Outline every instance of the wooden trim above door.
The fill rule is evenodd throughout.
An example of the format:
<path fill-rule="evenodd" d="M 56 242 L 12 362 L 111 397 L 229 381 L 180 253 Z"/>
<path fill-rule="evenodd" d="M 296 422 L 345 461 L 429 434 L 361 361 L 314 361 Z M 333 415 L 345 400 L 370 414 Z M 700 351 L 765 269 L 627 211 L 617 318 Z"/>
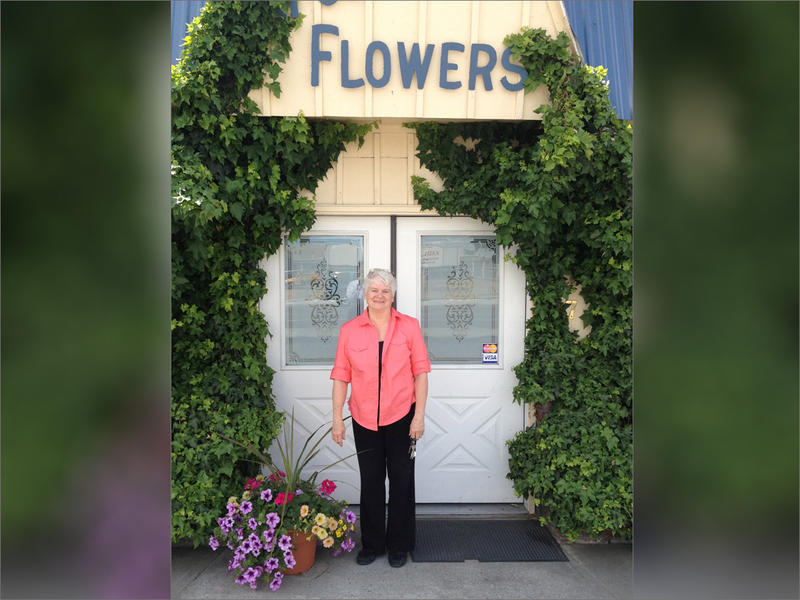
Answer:
<path fill-rule="evenodd" d="M 439 216 L 437 212 L 432 210 L 424 210 L 418 205 L 361 205 L 357 206 L 351 205 L 328 205 L 316 204 L 316 214 L 322 216 L 390 216 L 394 215 L 401 216 Z"/>

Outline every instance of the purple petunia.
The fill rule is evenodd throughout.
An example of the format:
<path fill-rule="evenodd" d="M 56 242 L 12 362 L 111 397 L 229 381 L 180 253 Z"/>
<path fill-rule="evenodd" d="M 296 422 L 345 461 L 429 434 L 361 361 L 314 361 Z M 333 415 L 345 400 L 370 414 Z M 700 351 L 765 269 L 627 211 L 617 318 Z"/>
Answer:
<path fill-rule="evenodd" d="M 263 538 L 264 536 L 265 543 L 269 544 L 274 538 L 274 530 L 272 529 L 268 529 L 263 532 Z"/>
<path fill-rule="evenodd" d="M 209 545 L 213 551 L 217 550 L 219 546 L 219 542 L 218 541 L 214 536 L 210 536 L 209 541 Z"/>
<path fill-rule="evenodd" d="M 347 522 L 352 524 L 356 522 L 356 514 L 351 511 L 347 510 L 345 513 Z"/>
<path fill-rule="evenodd" d="M 276 570 L 279 566 L 279 562 L 277 558 L 273 557 L 266 560 L 264 564 L 265 569 L 269 572 Z"/>
<path fill-rule="evenodd" d="M 289 568 L 293 568 L 296 564 L 296 562 L 293 556 L 290 555 L 286 557 L 284 561 L 287 567 Z"/>
<path fill-rule="evenodd" d="M 257 580 L 260 576 L 263 571 L 258 568 L 254 568 L 250 567 L 244 571 L 236 581 L 238 583 L 248 583 L 252 590 L 257 588 Z"/>
<path fill-rule="evenodd" d="M 270 582 L 269 586 L 272 591 L 274 591 L 278 590 L 281 586 L 281 579 L 276 577 Z"/>
<path fill-rule="evenodd" d="M 239 548 L 241 549 L 242 553 L 246 555 L 246 554 L 250 553 L 253 548 L 252 543 L 248 540 L 244 540 L 246 541 L 243 541 Z"/>
<path fill-rule="evenodd" d="M 274 512 L 272 512 L 266 515 L 265 521 L 268 526 L 273 530 L 280 522 L 280 518 L 278 514 Z"/>
<path fill-rule="evenodd" d="M 241 528 L 237 528 L 236 531 L 238 540 L 242 540 L 243 538 L 243 529 Z"/>
<path fill-rule="evenodd" d="M 251 512 L 253 507 L 251 502 L 247 501 L 243 501 L 241 505 L 241 510 L 242 514 L 247 514 Z"/>
<path fill-rule="evenodd" d="M 282 535 L 278 543 L 279 548 L 284 551 L 288 550 L 291 546 L 291 540 L 290 536 L 286 535 Z"/>
<path fill-rule="evenodd" d="M 227 535 L 230 531 L 233 525 L 233 519 L 230 517 L 221 517 L 216 520 L 221 529 L 223 533 Z"/>
<path fill-rule="evenodd" d="M 236 505 L 231 503 L 231 504 L 226 505 L 227 511 L 227 516 L 230 517 L 234 515 L 237 511 L 237 507 Z"/>
<path fill-rule="evenodd" d="M 258 526 L 258 522 L 254 518 L 250 518 L 248 521 L 248 525 L 251 530 L 255 530 Z"/>
<path fill-rule="evenodd" d="M 341 543 L 341 548 L 349 552 L 353 550 L 355 546 L 355 542 L 351 539 L 348 539 Z"/>
<path fill-rule="evenodd" d="M 262 501 L 268 502 L 272 500 L 272 493 L 271 489 L 266 489 L 261 491 L 260 497 Z"/>

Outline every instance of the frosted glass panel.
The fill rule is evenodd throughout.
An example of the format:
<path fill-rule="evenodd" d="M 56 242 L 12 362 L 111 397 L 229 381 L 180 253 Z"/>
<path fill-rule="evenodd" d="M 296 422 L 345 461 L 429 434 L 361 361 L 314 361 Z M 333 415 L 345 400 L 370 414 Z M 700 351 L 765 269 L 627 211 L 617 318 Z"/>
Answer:
<path fill-rule="evenodd" d="M 339 328 L 345 322 L 363 312 L 363 298 L 359 283 L 363 273 L 364 236 L 306 235 L 295 242 L 286 244 L 285 281 L 286 315 L 285 331 L 286 365 L 333 365 Z"/>
<path fill-rule="evenodd" d="M 496 236 L 454 235 L 422 235 L 421 240 L 421 326 L 432 363 L 483 364 L 483 344 L 498 344 L 498 266 Z"/>

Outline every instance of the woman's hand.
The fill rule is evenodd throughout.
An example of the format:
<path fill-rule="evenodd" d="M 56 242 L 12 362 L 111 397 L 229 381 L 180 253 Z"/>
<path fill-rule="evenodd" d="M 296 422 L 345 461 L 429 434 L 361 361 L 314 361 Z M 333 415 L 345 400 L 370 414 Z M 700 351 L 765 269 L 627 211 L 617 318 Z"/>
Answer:
<path fill-rule="evenodd" d="M 419 415 L 415 414 L 415 415 L 412 419 L 410 427 L 409 434 L 412 439 L 417 440 L 423 436 L 424 430 L 424 415 Z"/>
<path fill-rule="evenodd" d="M 331 433 L 333 441 L 341 447 L 345 438 L 345 426 L 342 418 L 333 420 L 332 429 Z"/>
<path fill-rule="evenodd" d="M 428 383 L 428 376 L 427 372 L 423 372 L 414 376 L 414 382 L 415 402 L 416 406 L 414 416 L 411 423 L 409 434 L 412 439 L 416 440 L 422 437 L 424 430 L 424 418 L 427 395 Z"/>

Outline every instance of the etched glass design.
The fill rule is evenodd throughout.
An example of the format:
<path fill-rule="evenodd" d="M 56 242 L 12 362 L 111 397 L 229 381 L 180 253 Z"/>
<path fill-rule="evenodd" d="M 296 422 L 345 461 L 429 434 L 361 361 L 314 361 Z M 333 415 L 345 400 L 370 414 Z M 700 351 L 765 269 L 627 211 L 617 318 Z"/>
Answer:
<path fill-rule="evenodd" d="M 286 243 L 284 283 L 285 287 L 285 353 L 287 365 L 332 365 L 340 326 L 363 311 L 363 297 L 360 287 L 360 281 L 363 274 L 364 236 L 316 235 L 303 235 L 297 242 Z"/>
<path fill-rule="evenodd" d="M 498 292 L 498 251 L 495 236 L 453 235 L 422 235 L 421 240 L 421 325 L 431 361 L 435 364 L 481 364 L 483 360 L 483 344 L 498 344 L 499 311 Z"/>

